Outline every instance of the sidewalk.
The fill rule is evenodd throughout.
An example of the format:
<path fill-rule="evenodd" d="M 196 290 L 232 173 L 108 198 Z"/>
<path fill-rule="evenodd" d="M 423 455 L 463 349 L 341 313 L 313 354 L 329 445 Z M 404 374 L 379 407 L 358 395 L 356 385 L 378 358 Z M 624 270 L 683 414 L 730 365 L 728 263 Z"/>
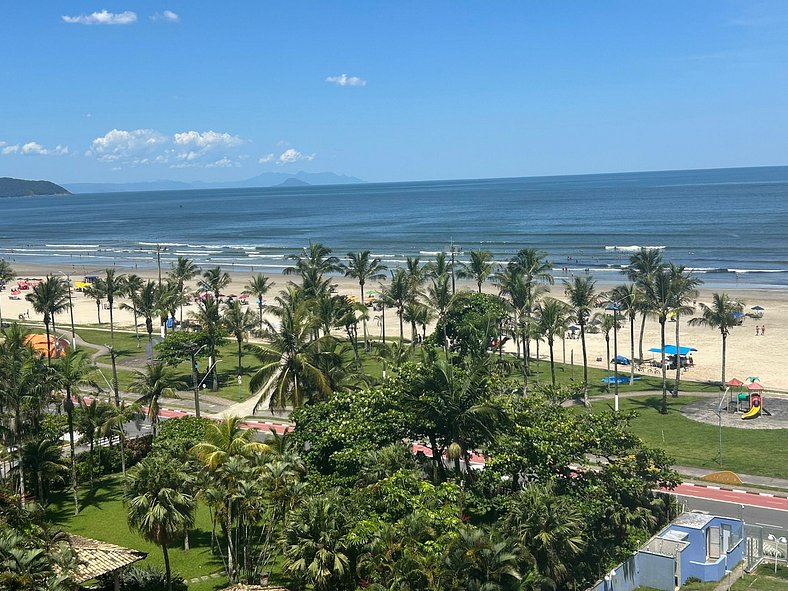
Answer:
<path fill-rule="evenodd" d="M 725 485 L 723 486 L 746 490 L 748 485 L 764 486 L 772 488 L 784 489 L 788 493 L 788 479 L 777 478 L 744 474 L 736 473 L 742 481 L 744 485 Z M 701 481 L 704 476 L 715 472 L 718 470 L 713 470 L 684 466 L 672 466 L 677 472 L 691 480 Z M 701 482 L 711 485 L 718 485 L 720 484 L 704 480 Z"/>

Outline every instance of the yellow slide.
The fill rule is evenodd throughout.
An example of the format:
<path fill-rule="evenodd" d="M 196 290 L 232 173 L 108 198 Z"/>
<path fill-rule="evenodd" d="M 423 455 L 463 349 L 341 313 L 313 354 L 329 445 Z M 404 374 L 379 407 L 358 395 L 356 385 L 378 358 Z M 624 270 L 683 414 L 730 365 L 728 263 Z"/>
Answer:
<path fill-rule="evenodd" d="M 752 405 L 751 409 L 747 413 L 743 414 L 741 418 L 744 420 L 756 418 L 760 416 L 761 410 L 761 404 Z"/>

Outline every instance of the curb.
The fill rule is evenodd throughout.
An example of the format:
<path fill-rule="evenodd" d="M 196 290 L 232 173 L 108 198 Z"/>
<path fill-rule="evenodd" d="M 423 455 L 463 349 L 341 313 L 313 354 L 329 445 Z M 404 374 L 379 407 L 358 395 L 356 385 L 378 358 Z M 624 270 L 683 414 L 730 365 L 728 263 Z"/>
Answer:
<path fill-rule="evenodd" d="M 770 497 L 775 498 L 788 499 L 788 495 L 763 492 L 756 492 L 751 490 L 741 489 L 737 489 L 713 485 L 702 484 L 694 482 L 683 482 L 684 485 L 715 490 L 719 490 L 743 494 L 744 493 L 756 496 Z"/>

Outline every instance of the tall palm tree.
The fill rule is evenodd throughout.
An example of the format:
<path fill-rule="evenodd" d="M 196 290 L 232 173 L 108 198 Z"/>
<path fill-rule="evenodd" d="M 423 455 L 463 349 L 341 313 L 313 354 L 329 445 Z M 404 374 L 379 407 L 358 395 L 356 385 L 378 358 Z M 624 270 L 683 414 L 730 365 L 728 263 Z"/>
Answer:
<path fill-rule="evenodd" d="M 451 275 L 451 265 L 447 253 L 442 251 L 436 254 L 435 260 L 427 263 L 426 265 L 427 275 L 431 278 L 436 279 L 444 275 L 449 276 Z"/>
<path fill-rule="evenodd" d="M 69 303 L 67 295 L 67 289 L 63 280 L 59 277 L 48 275 L 45 280 L 33 287 L 32 292 L 26 295 L 26 300 L 30 302 L 35 312 L 42 314 L 47 338 L 47 361 L 51 366 L 51 350 L 50 325 L 55 331 L 55 316 L 69 308 Z"/>
<path fill-rule="evenodd" d="M 278 321 L 275 325 L 266 319 L 265 323 L 264 338 L 267 342 L 263 345 L 248 345 L 252 352 L 262 364 L 250 381 L 250 392 L 260 394 L 259 405 L 268 400 L 270 409 L 283 408 L 289 403 L 295 408 L 302 406 L 307 396 L 318 394 L 325 398 L 331 393 L 327 377 L 320 368 L 317 359 L 319 355 L 319 340 L 312 339 L 317 323 L 310 311 L 308 302 L 295 300 L 287 303 L 281 298 L 277 298 L 279 305 L 270 309 Z"/>
<path fill-rule="evenodd" d="M 40 504 L 45 505 L 47 500 L 45 483 L 55 480 L 62 480 L 63 475 L 67 473 L 68 469 L 63 461 L 61 449 L 59 442 L 46 439 L 36 441 L 32 440 L 25 443 L 22 450 L 25 465 L 35 474 L 37 485 L 37 494 Z"/>
<path fill-rule="evenodd" d="M 404 336 L 403 317 L 405 305 L 414 298 L 413 287 L 412 282 L 404 268 L 395 268 L 391 273 L 391 281 L 385 290 L 382 294 L 383 299 L 396 308 L 399 319 L 400 335 L 400 341 L 404 341 Z"/>
<path fill-rule="evenodd" d="M 174 375 L 173 370 L 157 362 L 158 363 L 148 363 L 144 372 L 136 371 L 135 376 L 130 386 L 130 390 L 140 395 L 136 404 L 147 406 L 147 417 L 151 422 L 154 438 L 157 433 L 158 417 L 160 408 L 159 401 L 161 397 L 174 395 L 180 389 L 187 387 L 179 378 Z"/>
<path fill-rule="evenodd" d="M 186 300 L 186 282 L 190 281 L 200 274 L 200 269 L 192 259 L 179 255 L 176 260 L 171 264 L 171 268 L 168 274 L 169 278 L 177 285 L 179 297 L 181 302 L 179 320 L 182 324 L 183 318 L 183 304 Z"/>
<path fill-rule="evenodd" d="M 342 267 L 346 277 L 350 277 L 357 280 L 360 287 L 361 303 L 366 304 L 365 295 L 365 286 L 367 281 L 384 279 L 385 275 L 384 271 L 388 268 L 382 263 L 380 258 L 372 257 L 369 250 L 365 250 L 360 252 L 348 252 L 348 263 Z M 366 318 L 362 318 L 364 340 L 365 350 L 369 351 L 369 343 Z"/>
<path fill-rule="evenodd" d="M 100 326 L 102 324 L 101 317 L 101 307 L 105 294 L 103 290 L 103 283 L 97 279 L 95 282 L 83 288 L 83 294 L 95 301 L 97 313 L 97 322 Z"/>
<path fill-rule="evenodd" d="M 583 358 L 583 380 L 584 404 L 589 407 L 588 390 L 588 365 L 586 343 L 586 327 L 590 318 L 592 308 L 596 304 L 597 298 L 594 279 L 590 277 L 574 277 L 572 281 L 564 280 L 565 291 L 573 318 L 580 328 L 581 345 Z"/>
<path fill-rule="evenodd" d="M 412 257 L 408 256 L 406 259 L 405 271 L 414 289 L 418 289 L 426 280 L 429 273 L 429 269 L 426 264 L 422 265 L 420 262 L 420 257 Z"/>
<path fill-rule="evenodd" d="M 119 386 L 118 381 L 117 369 L 115 361 L 116 354 L 115 350 L 114 331 L 114 303 L 116 295 L 120 295 L 126 292 L 125 277 L 123 274 L 117 275 L 114 268 L 109 268 L 105 270 L 105 277 L 99 279 L 108 305 L 110 321 L 110 339 L 111 347 L 110 351 L 112 362 L 112 387 L 114 392 L 116 405 L 120 404 Z"/>
<path fill-rule="evenodd" d="M 563 337 L 567 329 L 569 317 L 569 310 L 563 302 L 554 298 L 548 298 L 539 304 L 537 309 L 538 317 L 538 330 L 546 337 L 550 353 L 550 364 L 552 385 L 556 386 L 556 377 L 554 355 L 554 344 L 556 336 Z"/>
<path fill-rule="evenodd" d="M 172 576 L 168 549 L 193 526 L 196 503 L 192 496 L 183 492 L 184 484 L 189 478 L 185 473 L 182 465 L 175 460 L 162 455 L 151 455 L 138 464 L 130 473 L 129 487 L 124 497 L 127 508 L 129 526 L 140 533 L 143 538 L 161 547 L 164 559 L 167 591 L 172 591 Z"/>
<path fill-rule="evenodd" d="M 647 285 L 653 282 L 654 276 L 658 270 L 664 267 L 663 257 L 661 249 L 657 249 L 643 248 L 630 256 L 629 264 L 623 272 L 627 275 L 628 279 L 639 287 L 641 291 L 645 291 Z M 643 360 L 643 341 L 646 319 L 650 312 L 647 308 L 650 302 L 646 297 L 642 302 L 641 311 L 642 317 L 641 321 L 639 341 L 639 359 Z"/>
<path fill-rule="evenodd" d="M 243 375 L 242 358 L 242 347 L 243 341 L 251 330 L 257 325 L 257 319 L 252 311 L 243 307 L 237 298 L 231 302 L 225 304 L 224 314 L 222 318 L 222 323 L 227 331 L 234 336 L 237 342 L 237 355 L 238 361 L 237 374 L 239 378 Z"/>
<path fill-rule="evenodd" d="M 520 250 L 510 261 L 523 272 L 528 284 L 554 284 L 554 278 L 551 272 L 553 267 L 551 263 L 547 260 L 547 253 L 541 250 L 527 247 Z"/>
<path fill-rule="evenodd" d="M 171 317 L 174 320 L 177 309 L 186 301 L 181 298 L 177 283 L 169 279 L 156 289 L 156 306 L 158 314 L 160 318 L 160 326 L 165 336 L 167 331 L 168 321 Z"/>
<path fill-rule="evenodd" d="M 203 272 L 202 279 L 198 282 L 198 286 L 204 291 L 212 293 L 216 301 L 218 302 L 221 290 L 230 284 L 231 279 L 229 274 L 221 270 L 219 266 L 210 268 Z"/>
<path fill-rule="evenodd" d="M 6 283 L 10 282 L 15 276 L 15 272 L 9 263 L 5 259 L 0 258 L 0 287 L 4 287 Z M 3 324 L 2 315 L 2 310 L 0 307 L 0 326 L 4 325 Z"/>
<path fill-rule="evenodd" d="M 629 321 L 630 331 L 630 383 L 634 383 L 635 353 L 635 321 L 638 314 L 641 310 L 643 300 L 642 291 L 633 283 L 629 283 L 613 288 L 606 298 L 607 303 L 617 306 L 621 312 L 625 314 Z"/>
<path fill-rule="evenodd" d="M 79 511 L 79 507 L 77 491 L 77 480 L 75 456 L 75 445 L 73 412 L 77 398 L 76 393 L 80 386 L 93 383 L 93 375 L 95 370 L 85 351 L 70 350 L 59 359 L 55 367 L 55 377 L 58 387 L 65 391 L 66 395 L 64 406 L 67 414 L 70 444 L 71 473 L 72 491 L 75 507 L 75 516 Z"/>
<path fill-rule="evenodd" d="M 660 267 L 654 274 L 649 282 L 643 285 L 645 299 L 651 314 L 656 317 L 660 325 L 660 332 L 662 379 L 662 394 L 661 413 L 667 414 L 667 373 L 665 347 L 666 343 L 665 330 L 667 319 L 674 305 L 674 285 L 673 276 L 666 267 Z"/>
<path fill-rule="evenodd" d="M 202 328 L 203 332 L 207 338 L 209 361 L 211 366 L 212 382 L 212 392 L 218 391 L 218 374 L 216 366 L 217 354 L 217 349 L 222 341 L 224 327 L 221 321 L 219 303 L 210 293 L 197 301 L 197 309 L 189 314 Z"/>
<path fill-rule="evenodd" d="M 140 343 L 138 325 L 138 317 L 139 315 L 135 306 L 134 305 L 135 300 L 143 289 L 145 285 L 144 280 L 139 275 L 133 274 L 126 275 L 124 295 L 130 299 L 132 306 L 121 306 L 121 308 L 129 309 L 133 312 L 135 334 L 138 348 L 140 348 Z"/>
<path fill-rule="evenodd" d="M 671 313 L 676 323 L 675 330 L 675 344 L 677 349 L 676 364 L 676 376 L 672 396 L 677 398 L 679 391 L 682 365 L 680 351 L 680 330 L 681 316 L 684 314 L 692 314 L 695 310 L 694 306 L 690 304 L 697 298 L 697 288 L 702 282 L 685 269 L 684 265 L 676 265 L 672 263 L 669 266 L 669 270 L 672 276 L 673 290 L 673 307 Z"/>
<path fill-rule="evenodd" d="M 616 319 L 614 315 L 610 315 L 605 313 L 598 313 L 594 315 L 593 323 L 596 323 L 601 332 L 603 333 L 606 345 L 606 369 L 609 376 L 610 370 L 610 361 L 611 357 L 610 346 L 610 335 L 611 331 L 617 331 L 620 327 L 620 322 L 616 324 Z M 609 391 L 609 379 L 607 382 L 607 391 Z"/>
<path fill-rule="evenodd" d="M 474 280 L 477 285 L 478 293 L 481 293 L 483 283 L 492 275 L 496 265 L 493 261 L 491 252 L 484 250 L 474 250 L 469 252 L 470 260 L 466 263 L 460 263 L 457 276 L 461 278 L 466 278 Z"/>
<path fill-rule="evenodd" d="M 458 534 L 450 543 L 444 563 L 450 583 L 450 588 L 471 591 L 512 591 L 519 588 L 519 582 L 522 578 L 517 566 L 518 556 L 509 546 L 508 540 L 499 540 L 483 529 L 467 525 L 460 528 Z"/>
<path fill-rule="evenodd" d="M 127 488 L 126 458 L 125 454 L 126 438 L 125 424 L 133 420 L 136 420 L 142 417 L 140 406 L 136 404 L 129 404 L 122 400 L 119 405 L 113 406 L 109 408 L 105 422 L 102 431 L 105 436 L 112 438 L 116 435 L 118 436 L 124 492 Z"/>
<path fill-rule="evenodd" d="M 211 471 L 215 470 L 224 464 L 232 457 L 239 457 L 250 458 L 256 454 L 270 452 L 271 448 L 266 444 L 254 440 L 252 431 L 241 427 L 242 419 L 238 417 L 228 417 L 221 421 L 213 423 L 207 427 L 203 440 L 191 449 L 191 453 L 195 456 Z"/>
<path fill-rule="evenodd" d="M 244 287 L 244 293 L 246 293 L 254 296 L 257 302 L 259 318 L 259 326 L 261 332 L 263 329 L 263 321 L 264 299 L 265 294 L 273 287 L 274 283 L 268 277 L 261 273 L 252 276 L 252 277 Z"/>
<path fill-rule="evenodd" d="M 152 358 L 153 352 L 153 318 L 158 315 L 159 306 L 158 289 L 155 281 L 149 280 L 137 293 L 130 294 L 131 300 L 131 304 L 122 304 L 121 308 L 132 310 L 137 315 L 142 316 L 145 320 L 146 329 L 150 351 L 149 358 Z"/>
<path fill-rule="evenodd" d="M 449 308 L 451 301 L 450 276 L 446 273 L 432 278 L 431 285 L 427 287 L 426 298 L 428 305 L 432 307 L 437 316 L 438 325 L 443 327 L 444 334 L 441 335 L 441 341 L 443 348 L 447 347 L 444 320 Z"/>
<path fill-rule="evenodd" d="M 721 388 L 725 388 L 726 378 L 726 350 L 727 338 L 732 328 L 738 326 L 739 320 L 737 315 L 743 313 L 744 302 L 732 300 L 726 292 L 714 293 L 711 306 L 700 302 L 701 316 L 689 320 L 690 326 L 700 326 L 719 330 L 721 335 Z"/>
<path fill-rule="evenodd" d="M 77 430 L 88 440 L 89 446 L 89 461 L 90 489 L 94 490 L 94 449 L 95 443 L 101 432 L 106 422 L 109 413 L 110 405 L 93 398 L 89 403 L 83 399 L 80 400 L 79 410 L 76 415 Z"/>

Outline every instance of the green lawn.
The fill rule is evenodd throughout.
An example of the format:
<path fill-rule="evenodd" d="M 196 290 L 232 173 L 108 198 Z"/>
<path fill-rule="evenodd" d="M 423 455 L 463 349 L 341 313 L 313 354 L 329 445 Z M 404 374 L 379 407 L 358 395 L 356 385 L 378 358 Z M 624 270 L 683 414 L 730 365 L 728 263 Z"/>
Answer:
<path fill-rule="evenodd" d="M 78 516 L 73 516 L 73 503 L 69 492 L 65 491 L 53 496 L 53 500 L 47 511 L 48 520 L 69 532 L 147 552 L 149 557 L 140 564 L 152 564 L 163 568 L 163 559 L 161 549 L 143 539 L 128 528 L 125 509 L 122 503 L 122 479 L 118 476 L 104 478 L 92 494 L 86 488 L 80 490 L 81 511 Z M 184 551 L 181 547 L 170 551 L 171 566 L 173 571 L 188 579 L 223 571 L 221 560 L 210 553 L 210 519 L 208 509 L 200 503 L 196 517 L 196 527 L 190 534 L 190 551 Z M 189 587 L 201 591 L 206 591 L 226 586 L 226 577 L 220 577 Z"/>
<path fill-rule="evenodd" d="M 723 465 L 718 464 L 719 444 L 719 427 L 691 420 L 680 413 L 681 407 L 698 399 L 690 396 L 668 397 L 668 415 L 660 415 L 661 396 L 639 396 L 620 400 L 620 409 L 625 410 L 636 410 L 639 416 L 632 423 L 633 430 L 650 446 L 663 448 L 672 456 L 676 464 L 712 469 L 723 469 L 747 474 L 788 478 L 788 464 L 774 460 L 788 455 L 788 429 L 743 429 L 723 427 Z M 610 408 L 610 401 L 596 403 L 591 412 L 601 412 Z M 580 407 L 574 407 L 577 412 L 587 412 Z"/>

